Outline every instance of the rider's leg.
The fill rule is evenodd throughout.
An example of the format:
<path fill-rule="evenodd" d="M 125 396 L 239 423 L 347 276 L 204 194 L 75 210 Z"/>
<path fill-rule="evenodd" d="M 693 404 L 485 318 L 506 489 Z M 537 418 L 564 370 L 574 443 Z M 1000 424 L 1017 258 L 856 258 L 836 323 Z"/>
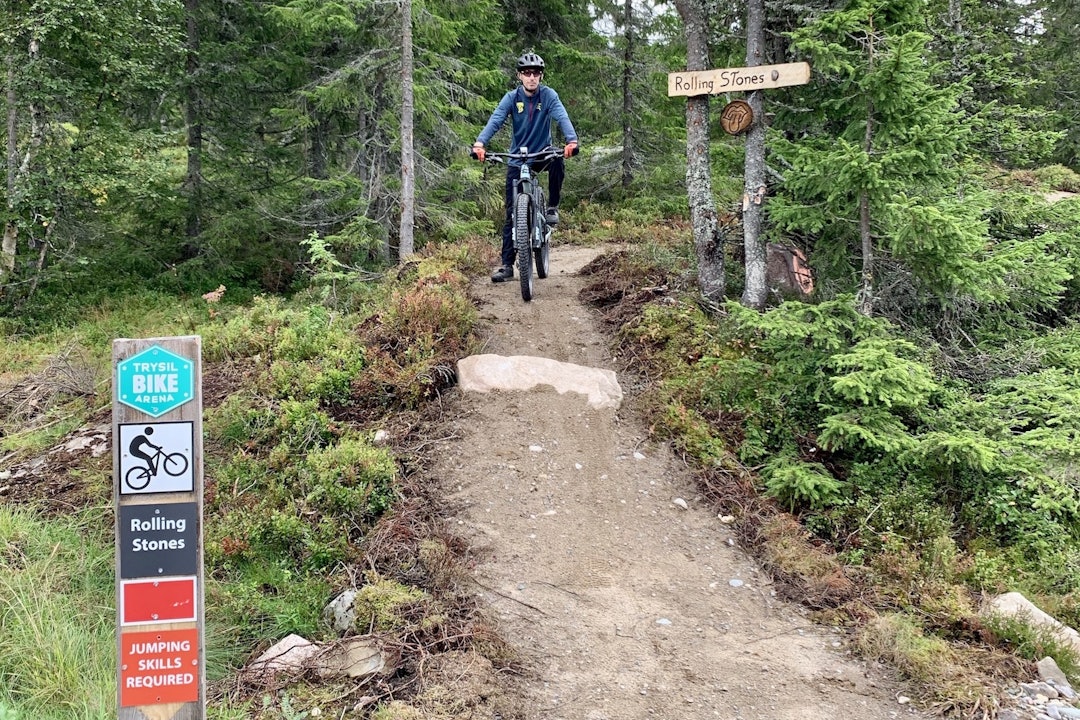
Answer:
<path fill-rule="evenodd" d="M 514 188 L 520 178 L 521 168 L 516 166 L 508 166 L 506 173 L 505 196 L 505 219 L 503 231 L 501 257 L 502 265 L 513 267 L 516 255 L 516 250 L 513 243 L 514 207 Z"/>
<path fill-rule="evenodd" d="M 565 176 L 565 163 L 563 157 L 558 157 L 551 160 L 547 169 L 549 180 L 548 186 L 549 192 L 548 205 L 551 207 L 558 207 L 561 199 L 561 190 Z"/>
<path fill-rule="evenodd" d="M 514 221 L 513 214 L 514 188 L 520 177 L 520 167 L 508 166 L 506 173 L 505 198 L 505 217 L 502 232 L 502 246 L 500 254 L 500 267 L 496 268 L 491 277 L 493 282 L 502 282 L 513 278 L 513 267 L 516 255 L 513 239 L 513 229 Z"/>
<path fill-rule="evenodd" d="M 549 223 L 553 225 L 557 224 L 559 220 L 558 208 L 561 198 L 561 190 L 565 174 L 565 166 L 563 157 L 558 157 L 551 160 L 547 167 L 549 196 L 548 199 L 548 207 L 546 210 L 546 218 Z"/>

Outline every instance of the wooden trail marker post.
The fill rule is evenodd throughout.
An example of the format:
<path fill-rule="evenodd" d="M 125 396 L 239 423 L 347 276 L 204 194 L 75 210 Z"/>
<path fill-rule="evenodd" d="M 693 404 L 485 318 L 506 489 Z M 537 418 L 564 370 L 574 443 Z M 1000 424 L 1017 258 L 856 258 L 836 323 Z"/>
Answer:
<path fill-rule="evenodd" d="M 134 340 L 120 339 L 113 342 L 113 450 L 116 563 L 118 690 L 118 720 L 205 720 L 205 671 L 202 515 L 201 338 L 190 336 Z"/>

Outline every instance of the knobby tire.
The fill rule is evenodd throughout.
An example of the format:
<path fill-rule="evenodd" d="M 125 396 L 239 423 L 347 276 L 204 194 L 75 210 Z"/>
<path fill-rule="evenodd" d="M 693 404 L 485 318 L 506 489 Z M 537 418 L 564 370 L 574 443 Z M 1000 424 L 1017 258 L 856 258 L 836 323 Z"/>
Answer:
<path fill-rule="evenodd" d="M 533 287 L 532 268 L 533 256 L 531 242 L 533 227 L 533 218 L 530 195 L 522 193 L 517 196 L 514 218 L 515 224 L 515 239 L 522 300 L 529 301 L 533 298 Z"/>
<path fill-rule="evenodd" d="M 534 249 L 534 255 L 537 277 L 541 279 L 547 278 L 549 274 L 550 262 L 550 237 L 551 231 L 549 227 L 544 231 L 544 235 L 539 248 Z"/>

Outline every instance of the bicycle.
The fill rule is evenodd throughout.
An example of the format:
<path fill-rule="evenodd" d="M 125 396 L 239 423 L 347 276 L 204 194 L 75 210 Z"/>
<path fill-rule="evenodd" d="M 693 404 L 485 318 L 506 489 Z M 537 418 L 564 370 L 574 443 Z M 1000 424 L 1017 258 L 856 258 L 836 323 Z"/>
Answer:
<path fill-rule="evenodd" d="M 153 478 L 157 476 L 159 468 L 164 470 L 167 475 L 174 477 L 180 476 L 188 470 L 188 461 L 185 455 L 179 452 L 167 454 L 161 449 L 157 448 L 152 458 L 150 467 L 131 467 L 125 475 L 125 483 L 133 490 L 141 490 L 147 487 Z"/>
<path fill-rule="evenodd" d="M 542 150 L 530 153 L 525 146 L 515 153 L 485 152 L 485 162 L 508 164 L 512 160 L 522 160 L 520 179 L 515 183 L 512 201 L 512 230 L 517 259 L 522 299 L 529 302 L 534 296 L 532 268 L 535 261 L 536 276 L 541 279 L 547 278 L 550 270 L 550 240 L 554 227 L 547 222 L 545 195 L 538 177 L 538 171 L 535 175 L 531 166 L 563 156 L 564 150 L 551 145 Z M 571 155 L 579 154 L 576 146 Z M 476 157 L 475 151 L 469 151 L 472 157 Z"/>

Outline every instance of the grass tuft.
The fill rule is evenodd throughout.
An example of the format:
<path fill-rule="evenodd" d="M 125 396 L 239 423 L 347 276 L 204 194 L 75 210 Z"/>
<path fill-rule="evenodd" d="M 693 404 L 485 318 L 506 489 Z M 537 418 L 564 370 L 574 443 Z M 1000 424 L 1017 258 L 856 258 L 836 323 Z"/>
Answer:
<path fill-rule="evenodd" d="M 27 508 L 0 508 L 0 707 L 6 707 L 9 717 L 43 720 L 61 719 L 96 720 L 115 715 L 115 653 L 113 551 L 93 528 L 104 525 L 100 512 L 65 519 L 43 520 Z"/>

